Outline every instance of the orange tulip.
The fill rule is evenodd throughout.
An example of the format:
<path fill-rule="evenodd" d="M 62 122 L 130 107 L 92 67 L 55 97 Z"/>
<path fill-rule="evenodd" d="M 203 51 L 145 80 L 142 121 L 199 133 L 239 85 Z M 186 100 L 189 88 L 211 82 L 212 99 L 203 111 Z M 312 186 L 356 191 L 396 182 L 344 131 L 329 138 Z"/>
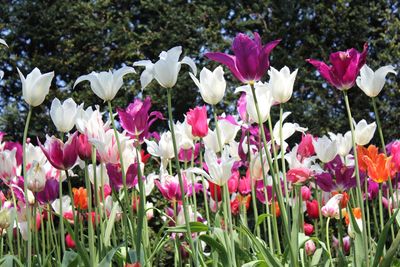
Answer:
<path fill-rule="evenodd" d="M 392 157 L 388 157 L 384 155 L 386 154 L 381 153 L 375 158 L 377 159 L 371 159 L 370 157 L 366 156 L 363 157 L 364 162 L 367 166 L 368 176 L 374 181 L 378 183 L 386 182 L 391 174 L 392 169 L 392 165 L 391 161 Z"/>
<path fill-rule="evenodd" d="M 372 145 L 371 145 L 367 148 L 366 148 L 362 146 L 357 146 L 357 156 L 360 170 L 363 171 L 367 171 L 367 164 L 364 159 L 364 156 L 366 156 L 372 160 L 374 162 L 375 162 L 378 156 L 378 149 L 376 146 Z"/>
<path fill-rule="evenodd" d="M 87 191 L 85 188 L 81 187 L 79 189 L 75 188 L 72 189 L 74 201 L 75 208 L 76 207 L 82 210 L 86 210 L 88 208 L 87 197 Z"/>
<path fill-rule="evenodd" d="M 353 214 L 356 219 L 361 219 L 362 216 L 361 209 L 357 207 L 358 208 L 353 208 L 352 210 Z M 349 225 L 350 221 L 349 215 L 348 215 L 347 211 L 345 211 L 343 212 L 345 219 L 346 225 Z"/>

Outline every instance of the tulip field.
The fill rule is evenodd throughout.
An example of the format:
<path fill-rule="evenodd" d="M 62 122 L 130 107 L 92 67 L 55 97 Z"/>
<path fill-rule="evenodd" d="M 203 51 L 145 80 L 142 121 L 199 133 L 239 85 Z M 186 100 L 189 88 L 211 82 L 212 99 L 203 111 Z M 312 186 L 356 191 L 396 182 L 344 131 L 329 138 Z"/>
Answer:
<path fill-rule="evenodd" d="M 317 135 L 308 132 L 308 125 L 299 125 L 295 119 L 303 115 L 291 113 L 285 106 L 296 89 L 296 75 L 302 70 L 290 65 L 276 70 L 270 57 L 281 40 L 263 44 L 257 32 L 252 35 L 237 33 L 229 53 L 209 52 L 204 54 L 206 64 L 221 64 L 214 69 L 200 68 L 189 55 L 182 56 L 183 48 L 179 46 L 161 52 L 158 59 L 144 59 L 116 70 L 93 72 L 74 78 L 74 88 L 86 86 L 93 91 L 93 98 L 104 100 L 101 106 L 76 102 L 72 99 L 50 99 L 49 114 L 57 132 L 46 132 L 45 140 L 30 132 L 30 125 L 40 123 L 31 119 L 48 94 L 56 72 L 43 73 L 36 67 L 29 73 L 23 73 L 18 69 L 23 99 L 28 108 L 22 140 L 9 140 L 6 133 L 0 133 L 0 176 L 1 180 L 0 241 L 0 266 L 228 266 L 368 266 L 400 266 L 400 215 L 399 210 L 400 140 L 385 140 L 385 127 L 380 121 L 377 97 L 386 84 L 386 75 L 397 75 L 395 68 L 389 64 L 374 71 L 368 65 L 368 43 L 360 50 L 356 48 L 330 53 L 328 63 L 315 59 L 303 59 L 316 68 L 307 78 L 324 80 L 344 102 L 348 123 L 348 132 L 322 132 Z M 172 92 L 184 74 L 191 78 L 198 89 L 201 102 L 187 111 L 182 122 L 173 118 L 174 102 Z M 375 121 L 357 120 L 351 116 L 357 105 L 348 95 L 349 90 L 368 95 Z M 114 105 L 113 100 L 123 85 L 137 78 L 142 88 L 127 106 Z M 154 109 L 145 88 L 151 83 L 156 84 L 167 97 L 164 111 Z M 232 87 L 237 97 L 223 113 L 218 113 L 216 107 Z M 231 73 L 235 79 L 233 84 L 228 84 L 224 76 Z M 7 41 L 0 39 L 0 49 L 7 49 Z M 0 70 L 0 80 L 8 78 Z"/>

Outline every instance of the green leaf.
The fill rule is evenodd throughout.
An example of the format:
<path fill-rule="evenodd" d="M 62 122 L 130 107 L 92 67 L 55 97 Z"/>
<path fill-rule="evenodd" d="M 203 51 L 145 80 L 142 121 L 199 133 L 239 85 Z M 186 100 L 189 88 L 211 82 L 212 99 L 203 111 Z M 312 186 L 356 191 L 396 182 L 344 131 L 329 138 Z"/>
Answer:
<path fill-rule="evenodd" d="M 400 209 L 398 209 L 391 217 L 387 223 L 385 225 L 380 236 L 376 250 L 372 267 L 376 267 L 378 266 L 382 256 L 385 244 L 387 240 L 387 236 L 389 232 L 390 228 L 394 221 Z"/>
<path fill-rule="evenodd" d="M 78 254 L 75 252 L 70 250 L 66 250 L 68 251 L 65 251 L 62 262 L 62 267 L 69 267 L 78 266 L 79 260 L 80 259 L 79 254 Z"/>
<path fill-rule="evenodd" d="M 107 224 L 104 236 L 104 240 L 103 241 L 105 246 L 108 247 L 110 246 L 110 237 L 113 229 L 116 216 L 118 207 L 118 203 L 114 201 L 113 206 L 108 221 L 107 219 Z"/>
<path fill-rule="evenodd" d="M 212 237 L 208 235 L 201 235 L 200 234 L 199 239 L 203 241 L 213 249 L 217 251 L 222 264 L 226 266 L 230 264 L 229 263 L 227 252 L 225 248 L 222 244 Z"/>
<path fill-rule="evenodd" d="M 190 222 L 189 225 L 192 233 L 205 232 L 207 232 L 209 229 L 210 228 L 206 225 L 200 222 Z M 181 225 L 173 227 L 168 227 L 167 230 L 167 232 L 171 233 L 185 233 L 187 232 L 186 227 L 186 225 Z"/>
<path fill-rule="evenodd" d="M 257 260 L 253 261 L 243 264 L 242 267 L 268 267 L 268 266 L 265 261 L 260 260 Z"/>
<path fill-rule="evenodd" d="M 14 261 L 18 266 L 22 267 L 24 266 L 18 258 L 13 255 L 5 255 L 0 261 L 1 267 L 14 267 Z"/>
<path fill-rule="evenodd" d="M 266 218 L 271 217 L 273 216 L 271 214 L 263 213 L 264 214 L 259 215 L 257 219 L 256 226 L 254 227 L 258 227 Z"/>
<path fill-rule="evenodd" d="M 89 260 L 89 256 L 85 248 L 83 246 L 82 248 L 81 242 L 77 241 L 79 240 L 75 238 L 75 234 L 68 221 L 64 219 L 66 228 L 67 228 L 67 231 L 71 236 L 73 240 L 76 240 L 76 247 L 81 258 L 84 262 L 85 266 L 89 266 L 90 262 Z"/>
<path fill-rule="evenodd" d="M 124 243 L 122 243 L 108 252 L 101 262 L 99 263 L 98 267 L 110 267 L 112 262 L 112 258 L 113 258 L 115 253 L 119 250 L 120 247 L 124 246 L 125 241 Z"/>
<path fill-rule="evenodd" d="M 312 256 L 311 266 L 313 266 L 317 265 L 320 261 L 322 254 L 323 250 L 322 248 L 318 248 L 314 253 L 313 258 Z"/>

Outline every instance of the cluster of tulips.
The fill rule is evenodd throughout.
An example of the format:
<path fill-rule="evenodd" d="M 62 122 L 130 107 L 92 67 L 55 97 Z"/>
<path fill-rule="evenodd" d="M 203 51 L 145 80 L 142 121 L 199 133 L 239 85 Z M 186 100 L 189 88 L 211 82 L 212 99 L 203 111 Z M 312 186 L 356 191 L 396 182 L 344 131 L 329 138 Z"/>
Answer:
<path fill-rule="evenodd" d="M 178 46 L 160 53 L 158 61 L 142 60 L 133 65 L 145 68 L 139 77 L 143 91 L 155 79 L 167 96 L 168 116 L 152 109 L 150 97 L 137 98 L 125 108 L 112 109 L 112 101 L 122 86 L 124 77 L 135 72 L 133 67 L 125 66 L 116 71 L 94 72 L 77 78 L 74 88 L 88 81 L 93 92 L 107 104 L 106 108 L 78 105 L 70 98 L 62 102 L 56 98 L 51 103 L 50 116 L 58 132 L 42 141 L 29 136 L 30 117 L 35 107 L 42 104 L 52 83 L 54 72 L 43 74 L 36 68 L 26 76 L 18 70 L 22 85 L 22 95 L 29 108 L 22 142 L 5 141 L 6 134 L 0 134 L 0 174 L 2 189 L 0 193 L 0 260 L 2 264 L 37 266 L 152 266 L 164 264 L 204 266 L 335 266 L 340 264 L 355 266 L 388 266 L 396 261 L 397 249 L 400 245 L 399 185 L 400 157 L 400 141 L 385 142 L 375 99 L 383 88 L 387 73 L 397 74 L 392 66 L 384 66 L 375 71 L 366 65 L 368 45 L 360 53 L 355 48 L 330 54 L 330 65 L 314 59 L 308 59 L 327 83 L 343 93 L 350 129 L 344 134 L 331 132 L 321 137 L 311 135 L 306 128 L 290 121 L 290 112 L 284 112 L 284 104 L 291 98 L 298 69 L 292 72 L 286 66 L 280 70 L 270 67 L 269 56 L 280 40 L 263 45 L 257 32 L 252 38 L 241 33 L 234 38 L 232 48 L 234 55 L 217 52 L 206 53 L 204 57 L 223 64 L 241 83 L 235 92 L 238 96 L 236 111 L 231 114 L 216 114 L 215 107 L 224 97 L 226 86 L 223 67 L 219 66 L 213 71 L 203 67 L 198 78 L 195 62 L 189 56 L 180 60 L 182 48 Z M 182 122 L 173 120 L 171 92 L 177 82 L 182 64 L 190 66 L 189 74 L 206 104 L 189 110 Z M 357 86 L 371 98 L 376 122 L 353 121 L 347 91 Z M 165 132 L 155 132 L 151 126 L 156 120 L 160 124 L 165 119 Z M 270 113 L 275 108 L 279 113 L 279 120 L 272 123 Z M 369 144 L 376 132 L 379 136 L 380 146 Z M 289 144 L 291 136 L 298 134 L 299 144 Z M 170 252 L 169 264 L 163 259 Z M 269 82 L 262 81 L 268 71 Z M 153 220 L 158 220 L 159 227 L 154 227 Z"/>

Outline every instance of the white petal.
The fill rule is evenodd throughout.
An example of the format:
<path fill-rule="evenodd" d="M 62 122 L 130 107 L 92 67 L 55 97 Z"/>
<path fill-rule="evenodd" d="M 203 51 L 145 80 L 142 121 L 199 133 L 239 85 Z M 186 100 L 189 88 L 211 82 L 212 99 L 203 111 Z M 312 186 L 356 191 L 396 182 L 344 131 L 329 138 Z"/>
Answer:
<path fill-rule="evenodd" d="M 183 64 L 187 64 L 191 68 L 194 75 L 197 75 L 197 68 L 195 62 L 193 61 L 194 60 L 188 57 L 186 55 L 181 62 Z"/>

